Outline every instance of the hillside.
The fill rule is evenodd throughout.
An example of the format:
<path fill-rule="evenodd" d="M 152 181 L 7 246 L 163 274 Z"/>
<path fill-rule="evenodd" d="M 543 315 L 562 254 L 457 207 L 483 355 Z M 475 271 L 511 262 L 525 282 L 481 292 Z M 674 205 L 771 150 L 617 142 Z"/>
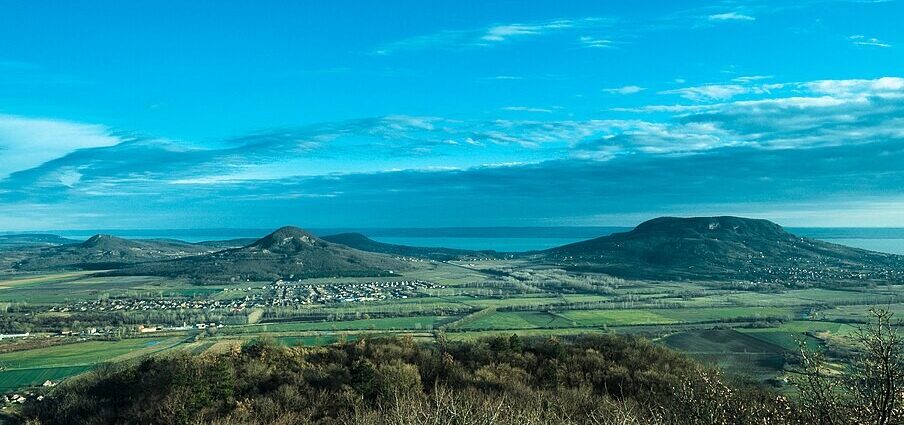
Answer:
<path fill-rule="evenodd" d="M 230 281 L 292 279 L 307 277 L 352 276 L 382 276 L 407 267 L 403 262 L 384 255 L 369 253 L 326 241 L 296 227 L 284 227 L 244 247 L 224 250 L 212 253 L 169 261 L 140 264 L 120 270 L 117 274 L 141 274 L 191 278 L 198 281 Z"/>
<path fill-rule="evenodd" d="M 731 217 L 707 217 L 683 218 L 663 217 L 644 222 L 632 230 L 547 250 L 540 253 L 540 257 L 573 269 L 598 271 L 629 278 L 662 279 L 748 280 L 758 282 L 790 284 L 848 281 L 887 281 L 903 277 L 904 257 L 867 251 L 795 236 L 771 221 Z"/>
<path fill-rule="evenodd" d="M 324 240 L 364 251 L 387 254 L 404 257 L 413 257 L 429 259 L 441 261 L 461 259 L 471 257 L 499 257 L 501 254 L 495 251 L 477 251 L 447 248 L 433 247 L 415 247 L 411 246 L 382 243 L 371 239 L 364 235 L 359 233 L 344 233 L 322 237 Z"/>
<path fill-rule="evenodd" d="M 99 234 L 93 236 L 84 242 L 26 250 L 15 253 L 18 258 L 11 266 L 14 270 L 25 271 L 64 269 L 101 269 L 118 268 L 126 265 L 150 261 L 156 261 L 208 253 L 218 249 L 202 245 L 172 240 L 129 240 L 110 235 Z"/>
<path fill-rule="evenodd" d="M 0 249 L 9 248 L 32 247 L 55 246 L 77 243 L 78 241 L 50 234 L 10 234 L 8 235 L 0 235 Z"/>

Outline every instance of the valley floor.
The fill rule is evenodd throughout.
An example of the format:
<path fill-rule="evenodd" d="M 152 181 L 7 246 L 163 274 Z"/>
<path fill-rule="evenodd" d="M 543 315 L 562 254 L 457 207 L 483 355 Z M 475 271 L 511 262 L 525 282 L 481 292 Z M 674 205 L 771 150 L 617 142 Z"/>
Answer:
<path fill-rule="evenodd" d="M 491 335 L 558 336 L 609 332 L 639 334 L 739 375 L 783 387 L 789 362 L 802 340 L 811 349 L 824 349 L 838 362 L 849 352 L 851 334 L 865 321 L 870 307 L 883 306 L 897 312 L 904 310 L 904 286 L 837 287 L 828 283 L 818 288 L 758 288 L 730 282 L 674 282 L 628 281 L 597 274 L 579 274 L 524 262 L 489 260 L 466 262 L 412 262 L 414 269 L 401 277 L 308 279 L 301 282 L 245 282 L 238 284 L 197 286 L 185 281 L 151 277 L 107 277 L 93 273 L 32 274 L 0 277 L 0 306 L 5 312 L 0 333 L 20 335 L 0 339 L 0 393 L 18 393 L 35 386 L 50 385 L 106 362 L 123 362 L 172 352 L 222 353 L 264 334 L 285 345 L 320 345 L 384 334 L 407 334 L 418 340 L 471 340 Z M 398 279 L 421 283 L 377 301 L 355 300 L 308 304 L 286 295 L 286 287 L 323 288 L 350 286 L 397 288 Z M 244 309 L 236 300 L 258 300 Z"/>

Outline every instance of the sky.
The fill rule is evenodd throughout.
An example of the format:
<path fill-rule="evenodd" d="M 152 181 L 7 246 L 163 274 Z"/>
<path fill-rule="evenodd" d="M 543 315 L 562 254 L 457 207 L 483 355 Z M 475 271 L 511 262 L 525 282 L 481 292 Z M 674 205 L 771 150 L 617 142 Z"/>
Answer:
<path fill-rule="evenodd" d="M 95 229 L 266 228 L 292 224 L 304 227 L 627 226 L 661 215 L 738 215 L 771 219 L 787 226 L 904 226 L 904 28 L 904 0 L 700 1 L 327 1 L 79 1 L 7 0 L 0 3 L 0 230 Z"/>

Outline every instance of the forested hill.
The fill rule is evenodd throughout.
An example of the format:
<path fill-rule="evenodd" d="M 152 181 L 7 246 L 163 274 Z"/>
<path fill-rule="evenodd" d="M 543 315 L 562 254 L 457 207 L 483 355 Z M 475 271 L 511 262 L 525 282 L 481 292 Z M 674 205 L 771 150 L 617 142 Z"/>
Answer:
<path fill-rule="evenodd" d="M 19 271 L 55 270 L 60 269 L 107 269 L 123 267 L 131 264 L 152 261 L 157 261 L 209 253 L 223 248 L 172 240 L 130 240 L 104 234 L 97 234 L 83 242 L 49 247 L 25 247 L 15 251 L 7 251 L 0 254 L 10 259 L 12 268 Z"/>
<path fill-rule="evenodd" d="M 286 226 L 244 247 L 169 261 L 139 264 L 119 270 L 117 274 L 155 275 L 190 278 L 199 282 L 212 281 L 228 281 L 294 279 L 307 277 L 350 276 L 385 276 L 407 268 L 405 263 L 389 256 L 361 251 L 346 246 L 325 241 L 299 228 Z"/>
<path fill-rule="evenodd" d="M 475 257 L 484 258 L 488 257 L 493 258 L 504 256 L 496 251 L 484 250 L 479 251 L 436 247 L 419 247 L 382 243 L 371 239 L 361 233 L 343 233 L 323 237 L 324 240 L 364 251 L 388 254 L 398 256 L 423 258 L 443 261 Z"/>
<path fill-rule="evenodd" d="M 78 241 L 50 234 L 10 234 L 6 235 L 0 235 L 0 249 L 7 248 L 36 247 L 57 246 L 61 245 L 78 243 Z"/>
<path fill-rule="evenodd" d="M 904 277 L 904 257 L 862 250 L 797 236 L 787 232 L 780 226 L 770 221 L 735 217 L 707 217 L 685 218 L 662 217 L 645 222 L 630 231 L 567 245 L 541 252 L 538 256 L 573 269 L 594 270 L 628 278 L 665 279 L 748 280 L 770 282 L 803 283 L 825 280 L 841 281 L 888 281 Z"/>

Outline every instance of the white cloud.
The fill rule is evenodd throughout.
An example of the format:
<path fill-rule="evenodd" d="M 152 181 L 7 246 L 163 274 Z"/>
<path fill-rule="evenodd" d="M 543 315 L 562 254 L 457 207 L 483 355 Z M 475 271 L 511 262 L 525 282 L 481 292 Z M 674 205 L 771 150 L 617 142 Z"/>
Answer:
<path fill-rule="evenodd" d="M 122 143 L 109 149 L 96 149 L 62 157 L 31 172 L 10 177 L 0 184 L 0 195 L 20 194 L 34 200 L 51 200 L 82 195 L 137 196 L 162 190 L 177 191 L 187 186 L 212 188 L 238 186 L 246 183 L 358 173 L 376 173 L 391 168 L 407 169 L 466 168 L 492 163 L 520 162 L 527 163 L 578 158 L 604 161 L 627 156 L 691 155 L 719 149 L 746 147 L 750 149 L 802 149 L 904 140 L 904 78 L 888 77 L 876 79 L 828 80 L 763 85 L 714 84 L 705 89 L 675 93 L 692 98 L 731 97 L 732 93 L 764 94 L 744 100 L 643 107 L 622 111 L 630 113 L 658 112 L 654 117 L 635 116 L 631 119 L 554 120 L 539 114 L 521 119 L 478 121 L 436 117 L 392 116 L 318 124 L 296 129 L 285 129 L 238 138 L 201 150 L 183 144 L 181 149 L 154 141 L 145 143 Z M 57 131 L 60 139 L 72 142 L 75 127 L 92 136 L 57 152 L 69 152 L 85 147 L 117 144 L 105 127 L 66 123 L 67 132 Z M 505 110 L 543 113 L 555 111 L 556 107 L 509 106 Z M 314 140 L 322 142 L 317 150 L 299 151 L 299 143 Z M 13 163 L 7 145 L 0 153 L 4 166 Z M 783 87 L 779 94 L 766 92 L 766 87 Z M 34 128 L 38 120 L 25 120 Z"/>
<path fill-rule="evenodd" d="M 381 56 L 404 51 L 416 51 L 434 48 L 443 48 L 456 49 L 492 46 L 518 39 L 523 39 L 543 36 L 563 31 L 590 30 L 608 25 L 608 20 L 591 17 L 571 20 L 567 19 L 548 20 L 530 23 L 508 23 L 493 25 L 488 27 L 441 31 L 430 34 L 420 35 L 382 44 L 370 53 Z M 597 39 L 591 38 L 589 47 L 602 47 L 610 41 Z"/>
<path fill-rule="evenodd" d="M 896 77 L 884 77 L 879 79 L 822 80 L 805 83 L 802 85 L 807 89 L 817 93 L 841 97 L 861 97 L 865 96 L 894 97 L 904 96 L 904 78 Z"/>
<path fill-rule="evenodd" d="M 754 76 L 743 76 L 735 78 L 731 81 L 742 83 L 748 83 L 763 80 L 770 79 L 774 76 L 752 75 Z"/>
<path fill-rule="evenodd" d="M 751 103 L 768 101 L 789 100 L 796 104 L 807 102 L 806 106 L 825 105 L 833 106 L 851 99 L 863 99 L 867 97 L 892 98 L 904 98 L 904 78 L 896 77 L 883 77 L 875 79 L 820 80 L 805 82 L 758 84 L 710 84 L 663 91 L 659 94 L 677 95 L 696 102 L 717 101 L 724 101 L 740 95 L 757 95 L 772 94 L 776 91 L 790 91 L 796 93 L 806 92 L 810 96 L 798 96 L 760 100 L 750 100 Z M 672 112 L 683 112 L 706 109 L 707 105 L 652 105 L 640 109 L 647 111 Z M 733 81 L 754 81 L 765 77 L 742 77 Z"/>
<path fill-rule="evenodd" d="M 710 85 L 683 88 L 659 92 L 662 94 L 676 94 L 687 99 L 695 101 L 720 100 L 728 99 L 737 95 L 743 94 L 749 92 L 746 87 L 739 85 L 729 85 L 714 84 Z"/>
<path fill-rule="evenodd" d="M 720 101 L 729 99 L 740 95 L 749 94 L 767 94 L 774 90 L 782 89 L 786 84 L 773 84 L 752 85 L 742 84 L 711 84 L 670 90 L 659 92 L 661 94 L 676 94 L 686 99 L 698 102 L 709 101 Z"/>
<path fill-rule="evenodd" d="M 861 35 L 855 35 L 848 38 L 856 45 L 877 47 L 886 48 L 892 47 L 892 45 L 886 42 L 882 41 L 877 38 L 873 37 L 868 37 Z"/>
<path fill-rule="evenodd" d="M 29 169 L 77 150 L 87 148 L 111 146 L 120 143 L 121 139 L 110 134 L 110 130 L 105 126 L 50 119 L 32 118 L 9 115 L 0 115 L 0 177 L 9 175 L 14 172 Z"/>
<path fill-rule="evenodd" d="M 709 20 L 714 21 L 754 21 L 756 17 L 754 17 L 736 12 L 727 12 L 729 13 L 714 14 L 708 16 Z"/>
<path fill-rule="evenodd" d="M 518 36 L 543 34 L 548 31 L 569 28 L 573 26 L 572 22 L 568 20 L 558 20 L 540 24 L 516 24 L 498 25 L 488 28 L 485 33 L 480 39 L 486 42 L 498 42 L 505 41 L 510 38 Z"/>
<path fill-rule="evenodd" d="M 554 111 L 550 110 L 552 109 L 521 106 L 511 106 L 502 108 L 503 110 L 510 111 L 530 112 L 545 113 L 550 113 Z"/>
<path fill-rule="evenodd" d="M 885 77 L 876 79 L 826 80 L 771 85 L 785 88 L 782 96 L 770 96 L 752 100 L 686 105 L 652 105 L 640 108 L 619 109 L 623 112 L 653 112 L 674 114 L 671 120 L 660 126 L 639 127 L 620 133 L 631 137 L 631 142 L 649 153 L 661 153 L 677 149 L 700 151 L 710 147 L 747 146 L 768 149 L 803 149 L 816 147 L 854 145 L 879 141 L 904 140 L 904 78 Z M 747 93 L 762 90 L 762 86 L 744 87 Z"/>
<path fill-rule="evenodd" d="M 601 39 L 588 36 L 583 36 L 579 38 L 579 40 L 582 46 L 588 48 L 613 48 L 613 41 L 606 39 Z"/>
<path fill-rule="evenodd" d="M 645 88 L 634 85 L 629 85 L 617 88 L 604 89 L 603 91 L 607 93 L 626 95 L 635 94 L 645 90 Z"/>

